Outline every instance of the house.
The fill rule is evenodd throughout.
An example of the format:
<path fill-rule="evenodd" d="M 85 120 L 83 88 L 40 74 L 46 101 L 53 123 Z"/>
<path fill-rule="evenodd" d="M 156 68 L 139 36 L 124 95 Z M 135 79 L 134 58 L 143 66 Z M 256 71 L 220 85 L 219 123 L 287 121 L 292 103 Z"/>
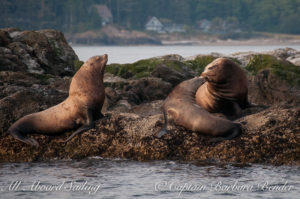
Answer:
<path fill-rule="evenodd" d="M 102 5 L 96 4 L 98 5 L 93 5 L 93 6 L 96 10 L 99 16 L 101 17 L 102 21 L 102 26 L 104 26 L 108 24 L 112 23 L 113 19 L 112 13 L 111 12 L 106 5 Z"/>
<path fill-rule="evenodd" d="M 160 33 L 164 33 L 165 31 L 164 32 L 164 27 L 162 23 L 155 17 L 152 17 L 146 24 L 145 26 L 146 30 L 150 31 L 154 31 Z"/>
<path fill-rule="evenodd" d="M 181 32 L 185 32 L 184 27 L 183 25 L 180 25 L 173 23 L 169 20 L 165 19 L 162 21 L 164 21 L 163 23 L 155 17 L 152 17 L 146 24 L 145 26 L 146 30 L 150 31 L 154 31 L 160 33 L 168 33 Z"/>

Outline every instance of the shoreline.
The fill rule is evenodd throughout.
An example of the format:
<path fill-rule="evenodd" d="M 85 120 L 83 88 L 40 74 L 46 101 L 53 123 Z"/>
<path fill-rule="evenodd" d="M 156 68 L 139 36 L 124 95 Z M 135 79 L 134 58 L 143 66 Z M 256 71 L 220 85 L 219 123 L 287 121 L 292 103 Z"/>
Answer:
<path fill-rule="evenodd" d="M 264 45 L 273 46 L 283 45 L 290 46 L 296 46 L 300 45 L 300 40 L 286 40 L 282 41 L 265 39 L 252 39 L 250 40 L 217 40 L 214 42 L 199 40 L 176 40 L 172 41 L 166 40 L 162 40 L 162 44 L 139 44 L 141 45 L 133 44 L 129 44 L 125 45 L 119 44 L 114 45 L 98 44 L 91 45 L 89 44 L 80 43 L 68 42 L 72 47 L 80 47 L 99 46 L 109 46 L 114 47 L 114 46 L 118 47 L 119 46 L 124 47 L 129 46 L 127 47 L 142 46 L 155 46 L 153 47 L 160 46 L 266 46 Z"/>

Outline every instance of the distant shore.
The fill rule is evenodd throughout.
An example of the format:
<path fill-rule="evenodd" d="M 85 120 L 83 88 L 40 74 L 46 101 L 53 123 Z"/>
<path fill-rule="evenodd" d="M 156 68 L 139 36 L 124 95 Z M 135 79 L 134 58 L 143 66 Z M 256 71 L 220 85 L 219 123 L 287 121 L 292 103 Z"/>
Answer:
<path fill-rule="evenodd" d="M 128 30 L 113 26 L 108 26 L 98 30 L 91 30 L 79 33 L 65 33 L 66 37 L 69 43 L 73 45 L 81 45 L 93 46 L 97 45 L 110 46 L 154 45 L 162 46 L 167 45 L 209 45 L 213 46 L 218 45 L 263 45 L 300 45 L 300 35 L 279 34 L 275 33 L 252 32 L 246 33 L 248 32 L 220 34 L 220 35 L 205 33 L 197 31 L 181 33 L 161 34 L 153 32 Z"/>
<path fill-rule="evenodd" d="M 236 40 L 228 39 L 226 40 L 213 40 L 209 41 L 205 40 L 173 40 L 175 41 L 165 40 L 161 41 L 163 46 L 164 45 L 198 45 L 217 46 L 221 46 L 219 45 L 226 46 L 233 46 L 248 45 L 250 46 L 255 45 L 259 46 L 262 45 L 286 45 L 290 46 L 295 45 L 300 45 L 300 39 L 290 40 L 267 39 L 256 39 L 240 40 Z"/>

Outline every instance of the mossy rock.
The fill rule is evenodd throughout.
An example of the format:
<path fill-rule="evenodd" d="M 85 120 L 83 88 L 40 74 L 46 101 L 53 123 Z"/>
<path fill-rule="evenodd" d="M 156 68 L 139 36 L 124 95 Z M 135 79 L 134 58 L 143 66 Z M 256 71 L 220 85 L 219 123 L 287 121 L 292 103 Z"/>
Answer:
<path fill-rule="evenodd" d="M 263 69 L 269 69 L 270 71 L 281 79 L 286 81 L 287 82 L 292 86 L 296 86 L 300 87 L 300 67 L 293 64 L 285 60 L 278 59 L 275 57 L 271 55 L 261 54 L 257 55 L 253 55 L 250 60 L 248 64 L 245 68 L 248 71 L 255 75 L 260 71 Z"/>
<path fill-rule="evenodd" d="M 78 71 L 83 64 L 84 64 L 84 62 L 79 60 L 75 60 L 74 63 L 75 72 L 76 71 Z"/>
<path fill-rule="evenodd" d="M 179 61 L 173 60 L 168 60 L 156 58 L 150 58 L 152 59 L 147 59 L 141 60 L 131 64 L 113 64 L 107 65 L 106 70 L 106 72 L 124 78 L 130 78 L 132 77 L 137 78 L 148 77 L 154 70 L 154 69 L 160 65 L 163 65 L 173 69 L 179 72 L 182 72 L 183 68 L 185 65 L 184 63 Z"/>
<path fill-rule="evenodd" d="M 184 61 L 186 62 L 191 69 L 197 72 L 197 75 L 200 75 L 203 71 L 206 66 L 214 60 L 217 58 L 215 57 L 210 55 L 204 56 L 198 56 L 193 60 Z"/>

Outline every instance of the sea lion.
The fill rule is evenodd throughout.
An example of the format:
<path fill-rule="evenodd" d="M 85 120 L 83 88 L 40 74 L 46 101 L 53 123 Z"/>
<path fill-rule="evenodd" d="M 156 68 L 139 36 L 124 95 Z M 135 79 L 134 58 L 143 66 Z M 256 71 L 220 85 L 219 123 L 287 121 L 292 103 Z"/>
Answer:
<path fill-rule="evenodd" d="M 240 125 L 231 121 L 215 116 L 210 113 L 203 108 L 196 104 L 195 96 L 197 89 L 205 83 L 205 79 L 200 77 L 195 77 L 195 78 L 188 80 L 182 82 L 173 89 L 164 102 L 163 106 L 165 122 L 164 128 L 156 136 L 160 137 L 167 133 L 167 129 L 168 115 L 172 118 L 176 124 L 184 127 L 190 130 L 199 132 L 207 135 L 218 136 L 223 136 L 228 139 L 232 139 L 238 135 L 242 132 Z"/>
<path fill-rule="evenodd" d="M 34 139 L 27 137 L 28 134 L 40 134 L 53 135 L 77 128 L 79 128 L 66 140 L 68 141 L 78 134 L 94 127 L 94 121 L 103 117 L 101 110 L 105 97 L 105 92 L 103 82 L 103 77 L 105 68 L 108 58 L 106 54 L 102 56 L 95 56 L 86 61 L 80 69 L 76 73 L 72 79 L 69 90 L 69 96 L 64 101 L 57 105 L 43 111 L 27 115 L 15 122 L 7 131 L 15 138 L 25 143 L 38 146 L 38 142 Z"/>
<path fill-rule="evenodd" d="M 245 109 L 249 105 L 247 94 L 248 96 L 248 81 L 244 71 L 243 72 L 242 68 L 232 61 L 228 59 L 224 58 L 218 58 L 205 67 L 205 69 L 200 76 L 206 79 L 206 82 L 201 86 L 199 88 L 196 93 L 196 103 L 206 110 L 212 113 L 222 113 L 230 118 L 234 118 L 241 115 L 242 112 L 241 109 Z"/>

